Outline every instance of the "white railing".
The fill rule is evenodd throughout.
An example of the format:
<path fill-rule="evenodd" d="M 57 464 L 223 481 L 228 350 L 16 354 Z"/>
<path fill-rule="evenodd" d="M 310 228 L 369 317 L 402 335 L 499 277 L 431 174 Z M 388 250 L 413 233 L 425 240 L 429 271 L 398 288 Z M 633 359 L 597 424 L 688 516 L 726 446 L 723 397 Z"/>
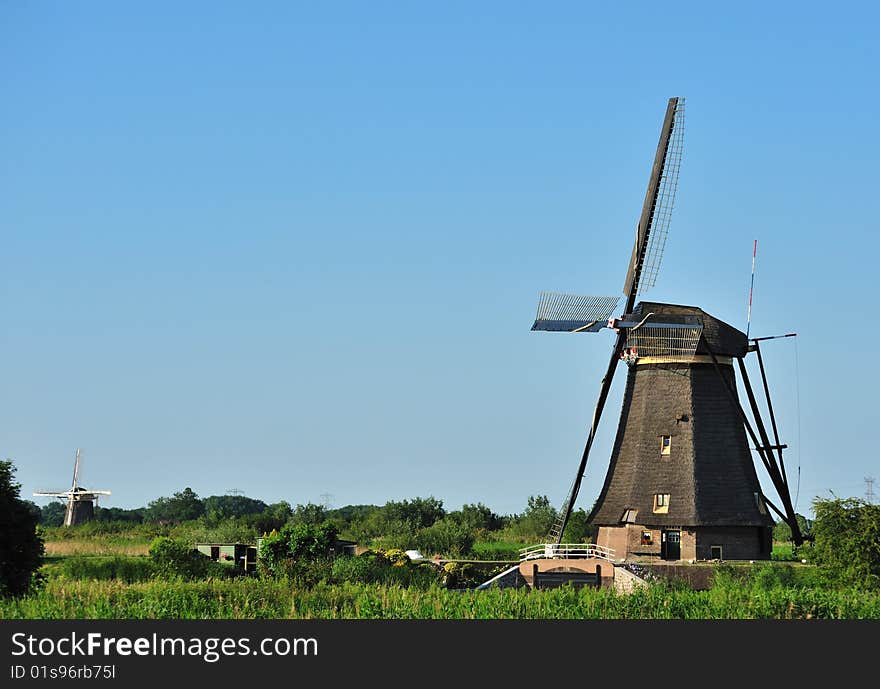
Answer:
<path fill-rule="evenodd" d="M 580 544 L 542 544 L 520 549 L 520 561 L 543 558 L 561 558 L 565 559 L 586 558 L 598 558 L 614 562 L 614 550 L 608 547 L 582 543 Z"/>

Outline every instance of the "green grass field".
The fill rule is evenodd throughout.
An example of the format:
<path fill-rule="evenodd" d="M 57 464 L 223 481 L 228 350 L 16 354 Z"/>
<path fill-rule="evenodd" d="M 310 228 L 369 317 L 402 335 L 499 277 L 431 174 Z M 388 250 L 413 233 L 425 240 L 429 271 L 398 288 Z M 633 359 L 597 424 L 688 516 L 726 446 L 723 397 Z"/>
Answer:
<path fill-rule="evenodd" d="M 261 618 L 284 619 L 698 619 L 880 619 L 880 593 L 841 587 L 821 578 L 818 568 L 799 563 L 811 555 L 806 548 L 794 553 L 790 545 L 775 544 L 772 562 L 720 566 L 711 589 L 697 592 L 678 582 L 653 584 L 632 594 L 617 594 L 611 590 L 561 588 L 553 590 L 449 590 L 425 570 L 416 578 L 391 577 L 355 580 L 359 576 L 373 571 L 366 561 L 339 562 L 331 578 L 312 577 L 309 584 L 258 576 L 185 581 L 157 579 L 147 552 L 152 533 L 101 533 L 73 535 L 58 529 L 46 542 L 46 557 L 41 572 L 46 583 L 38 590 L 25 597 L 0 600 L 0 619 L 230 619 Z M 521 543 L 510 541 L 477 542 L 472 558 L 496 561 L 517 559 Z"/>
<path fill-rule="evenodd" d="M 359 584 L 321 585 L 300 589 L 284 581 L 251 578 L 190 582 L 154 581 L 131 583 L 121 581 L 81 580 L 53 577 L 41 592 L 23 598 L 0 601 L 0 618 L 9 619 L 134 619 L 147 618 L 196 619 L 253 618 L 294 619 L 755 619 L 863 619 L 880 617 L 880 594 L 851 589 L 834 590 L 798 585 L 721 585 L 704 592 L 656 585 L 625 596 L 606 590 L 564 588 L 544 591 L 511 590 L 451 591 L 436 586 L 425 589 L 409 589 L 396 586 Z"/>
<path fill-rule="evenodd" d="M 427 579 L 406 588 L 396 583 L 354 583 L 348 580 L 322 581 L 308 586 L 281 579 L 246 577 L 189 581 L 156 580 L 148 557 L 127 554 L 131 544 L 115 537 L 94 536 L 91 551 L 112 555 L 51 555 L 41 569 L 46 581 L 41 589 L 25 597 L 0 600 L 0 619 L 374 619 L 822 619 L 880 619 L 880 593 L 853 588 L 836 588 L 821 580 L 817 567 L 785 562 L 727 565 L 718 570 L 712 589 L 697 592 L 677 582 L 655 584 L 631 594 L 618 594 L 611 590 L 561 588 L 553 590 L 449 590 Z M 519 544 L 500 543 L 475 553 L 486 559 L 498 559 L 497 554 L 507 554 Z M 780 550 L 779 558 L 790 558 L 792 552 Z"/>

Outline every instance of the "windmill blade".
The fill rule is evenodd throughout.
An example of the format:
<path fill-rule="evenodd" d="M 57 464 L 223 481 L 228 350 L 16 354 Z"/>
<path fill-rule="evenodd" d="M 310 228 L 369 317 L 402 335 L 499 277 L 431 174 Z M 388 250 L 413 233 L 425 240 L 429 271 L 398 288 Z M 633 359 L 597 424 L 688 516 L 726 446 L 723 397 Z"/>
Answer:
<path fill-rule="evenodd" d="M 623 292 L 627 297 L 626 313 L 631 313 L 637 296 L 654 285 L 658 274 L 667 236 L 676 193 L 683 148 L 685 98 L 670 98 L 668 104 L 641 214 Z"/>
<path fill-rule="evenodd" d="M 80 458 L 81 452 L 79 448 L 76 449 L 75 463 L 71 490 L 75 490 L 77 486 L 79 468 L 80 466 Z"/>
<path fill-rule="evenodd" d="M 597 332 L 607 324 L 619 301 L 619 297 L 600 297 L 548 292 L 541 292 L 536 318 L 531 330 L 536 331 L 569 332 Z"/>
<path fill-rule="evenodd" d="M 645 283 L 656 279 L 676 189 L 682 149 L 684 98 L 669 98 L 652 170 L 638 226 L 632 254 L 624 287 L 626 302 L 624 313 L 632 314 L 643 274 L 650 272 L 653 277 Z M 584 451 L 570 492 L 549 535 L 558 545 L 561 541 L 577 497 L 590 452 L 618 362 L 626 344 L 627 336 L 626 330 L 619 330 L 607 369 L 600 385 L 600 389 Z M 656 222 L 658 228 L 652 246 L 651 239 Z M 646 271 L 646 257 L 650 254 L 652 258 Z"/>

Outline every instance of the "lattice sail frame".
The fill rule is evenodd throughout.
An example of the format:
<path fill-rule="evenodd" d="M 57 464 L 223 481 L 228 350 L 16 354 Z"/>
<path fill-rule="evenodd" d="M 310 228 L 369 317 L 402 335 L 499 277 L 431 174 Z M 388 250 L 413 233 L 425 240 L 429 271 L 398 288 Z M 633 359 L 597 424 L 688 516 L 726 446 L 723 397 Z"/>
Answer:
<path fill-rule="evenodd" d="M 676 196 L 679 175 L 682 159 L 685 116 L 685 98 L 679 98 L 676 105 L 672 130 L 668 144 L 665 163 L 652 216 L 650 233 L 642 265 L 639 286 L 636 294 L 640 295 L 655 285 L 658 276 L 667 238 Z"/>
<path fill-rule="evenodd" d="M 616 297 L 587 296 L 549 292 L 542 292 L 539 299 L 536 319 L 532 327 L 532 331 L 573 332 L 597 332 L 608 324 L 608 320 L 614 312 L 620 299 Z"/>

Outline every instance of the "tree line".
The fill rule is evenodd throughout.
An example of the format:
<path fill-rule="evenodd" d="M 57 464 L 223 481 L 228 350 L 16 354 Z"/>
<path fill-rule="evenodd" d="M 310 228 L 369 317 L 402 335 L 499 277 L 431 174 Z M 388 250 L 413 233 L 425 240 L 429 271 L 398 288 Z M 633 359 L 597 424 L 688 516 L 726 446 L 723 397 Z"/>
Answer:
<path fill-rule="evenodd" d="M 269 504 L 250 497 L 235 495 L 200 497 L 189 487 L 170 496 L 158 498 L 138 510 L 97 509 L 95 522 L 76 529 L 115 525 L 137 529 L 137 525 L 195 524 L 200 526 L 227 525 L 252 535 L 281 533 L 283 552 L 306 537 L 319 540 L 331 533 L 381 550 L 418 548 L 425 554 L 441 553 L 447 556 L 471 555 L 475 546 L 493 542 L 534 543 L 545 538 L 558 513 L 546 496 L 531 496 L 521 514 L 499 515 L 481 503 L 467 504 L 456 510 L 446 510 L 442 501 L 432 496 L 387 502 L 383 505 L 351 505 L 333 510 L 311 503 L 292 506 L 286 502 Z M 814 521 L 804 519 L 800 527 L 812 540 L 811 559 L 841 580 L 880 587 L 880 506 L 854 498 L 826 500 L 813 501 Z M 0 464 L 0 596 L 24 592 L 39 580 L 38 568 L 43 559 L 42 526 L 60 523 L 55 513 L 20 497 L 20 485 L 14 481 L 15 466 L 8 459 Z M 562 540 L 569 542 L 594 542 L 594 528 L 587 523 L 587 511 L 575 510 Z M 776 527 L 776 536 L 786 538 L 785 524 Z"/>
<path fill-rule="evenodd" d="M 242 495 L 213 495 L 202 498 L 189 486 L 182 490 L 153 500 L 146 507 L 131 509 L 95 507 L 95 521 L 100 523 L 173 524 L 198 520 L 210 525 L 234 520 L 261 533 L 277 529 L 289 522 L 311 524 L 332 523 L 337 531 L 356 541 L 365 543 L 381 538 L 391 547 L 422 547 L 427 550 L 450 549 L 458 554 L 467 551 L 474 541 L 490 533 L 500 533 L 512 540 L 546 537 L 558 513 L 546 495 L 529 496 L 523 512 L 501 516 L 482 503 L 466 504 L 457 510 L 447 510 L 441 500 L 433 496 L 388 501 L 383 505 L 352 505 L 331 509 L 312 503 L 292 505 L 285 501 L 268 504 L 262 500 Z M 30 502 L 30 507 L 43 527 L 60 526 L 64 520 L 65 502 L 53 501 L 41 508 Z M 573 512 L 566 535 L 568 542 L 581 542 L 595 536 L 595 530 L 586 524 L 587 513 L 582 509 Z"/>

